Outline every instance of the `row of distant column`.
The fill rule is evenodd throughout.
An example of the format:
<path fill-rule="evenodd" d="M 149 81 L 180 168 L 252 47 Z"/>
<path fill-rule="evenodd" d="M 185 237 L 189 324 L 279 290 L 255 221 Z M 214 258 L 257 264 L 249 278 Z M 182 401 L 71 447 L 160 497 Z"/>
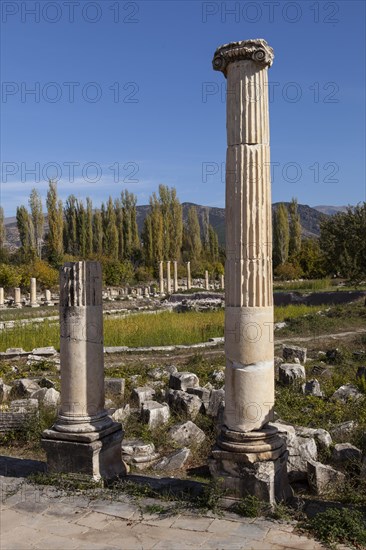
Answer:
<path fill-rule="evenodd" d="M 36 278 L 30 278 L 30 299 L 27 305 L 30 307 L 39 307 L 40 304 L 37 301 L 37 287 Z M 21 288 L 14 288 L 13 307 L 22 308 Z M 53 305 L 51 298 L 51 294 L 50 290 L 45 290 L 43 305 Z M 3 308 L 5 305 L 4 288 L 0 287 L 0 308 Z"/>
<path fill-rule="evenodd" d="M 172 293 L 171 264 L 171 261 L 166 261 L 166 292 L 168 295 Z M 164 273 L 164 261 L 159 261 L 159 294 L 165 294 Z M 178 292 L 178 262 L 173 260 L 173 292 Z M 189 291 L 192 287 L 192 283 L 190 261 L 186 262 L 187 270 L 187 288 Z M 205 289 L 209 291 L 209 274 L 207 270 L 205 272 Z M 224 289 L 224 275 L 220 274 L 220 285 L 221 289 Z"/>

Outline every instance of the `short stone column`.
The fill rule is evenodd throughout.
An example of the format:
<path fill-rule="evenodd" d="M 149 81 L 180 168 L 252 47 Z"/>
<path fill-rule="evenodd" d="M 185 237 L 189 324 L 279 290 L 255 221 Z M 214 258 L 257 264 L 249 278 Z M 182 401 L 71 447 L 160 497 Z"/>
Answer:
<path fill-rule="evenodd" d="M 144 288 L 144 295 L 145 297 L 149 297 L 149 288 L 150 287 L 146 286 Z"/>
<path fill-rule="evenodd" d="M 175 293 L 178 292 L 178 263 L 179 262 L 175 261 L 173 263 L 173 270 L 174 268 L 173 275 L 173 289 Z"/>
<path fill-rule="evenodd" d="M 221 274 L 220 277 L 220 287 L 223 291 L 225 288 L 225 281 L 224 274 Z"/>
<path fill-rule="evenodd" d="M 205 289 L 208 290 L 209 290 L 209 275 L 207 269 L 205 272 Z"/>
<path fill-rule="evenodd" d="M 187 288 L 188 290 L 191 289 L 192 284 L 191 279 L 191 274 L 190 261 L 188 261 L 187 264 Z"/>
<path fill-rule="evenodd" d="M 225 383 L 225 404 L 224 422 L 210 464 L 211 474 L 223 479 L 223 485 L 233 497 L 240 497 L 249 493 L 272 503 L 290 496 L 286 469 L 287 451 L 284 442 L 277 434 L 277 429 L 268 423 L 273 420 L 274 400 L 274 369 L 271 214 L 268 95 L 268 68 L 273 62 L 273 51 L 263 39 L 226 44 L 216 50 L 213 61 L 214 70 L 222 71 L 227 79 L 227 138 L 228 144 L 226 162 L 226 244 L 225 349 L 226 362 Z"/>
<path fill-rule="evenodd" d="M 44 294 L 45 298 L 44 304 L 47 306 L 53 306 L 54 304 L 51 300 L 52 298 L 51 291 L 47 289 L 46 289 Z"/>
<path fill-rule="evenodd" d="M 21 300 L 21 289 L 17 287 L 18 288 L 14 288 L 14 302 L 13 306 L 16 308 L 20 308 L 22 307 Z"/>
<path fill-rule="evenodd" d="M 47 455 L 48 470 L 54 472 L 74 472 L 87 474 L 95 478 L 111 478 L 125 473 L 121 458 L 122 426 L 111 419 L 104 407 L 104 367 L 103 342 L 102 273 L 100 263 L 80 261 L 64 264 L 60 271 L 60 353 L 61 375 L 61 404 L 57 420 L 50 430 L 44 430 L 42 443 Z"/>
<path fill-rule="evenodd" d="M 4 308 L 5 307 L 4 300 L 4 288 L 2 287 L 0 287 L 0 308 Z"/>
<path fill-rule="evenodd" d="M 30 307 L 34 308 L 39 307 L 39 304 L 37 302 L 37 293 L 36 278 L 31 278 L 30 281 L 30 304 L 29 302 Z"/>
<path fill-rule="evenodd" d="M 170 295 L 171 293 L 171 263 L 172 262 L 168 261 L 166 263 L 167 282 L 167 294 Z"/>
<path fill-rule="evenodd" d="M 163 265 L 163 261 L 159 261 L 159 291 L 160 295 L 163 295 L 164 293 L 164 278 Z"/>

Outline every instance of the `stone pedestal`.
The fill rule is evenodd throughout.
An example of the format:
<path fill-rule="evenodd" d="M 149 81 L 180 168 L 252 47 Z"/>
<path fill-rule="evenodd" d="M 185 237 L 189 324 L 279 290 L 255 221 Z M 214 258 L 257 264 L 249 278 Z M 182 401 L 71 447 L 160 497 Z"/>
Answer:
<path fill-rule="evenodd" d="M 217 49 L 213 61 L 214 70 L 222 71 L 227 79 L 227 135 L 226 182 L 225 345 L 226 366 L 225 373 L 225 403 L 224 422 L 210 465 L 212 474 L 222 476 L 227 487 L 235 497 L 250 493 L 273 503 L 290 495 L 286 471 L 287 452 L 283 442 L 268 423 L 273 420 L 274 398 L 273 292 L 272 287 L 272 236 L 270 178 L 268 89 L 268 68 L 273 62 L 273 51 L 264 40 L 258 39 L 227 44 Z"/>
<path fill-rule="evenodd" d="M 173 285 L 173 289 L 175 293 L 178 292 L 178 262 L 176 261 L 173 262 L 174 274 Z"/>
<path fill-rule="evenodd" d="M 171 262 L 169 261 L 166 262 L 167 266 L 167 294 L 170 295 L 171 293 L 171 271 L 170 266 Z"/>
<path fill-rule="evenodd" d="M 37 302 L 37 295 L 36 278 L 31 278 L 30 281 L 30 301 L 29 306 L 33 308 L 39 307 L 39 305 Z"/>
<path fill-rule="evenodd" d="M 160 261 L 159 264 L 159 291 L 160 295 L 163 295 L 164 293 L 164 285 L 163 266 L 163 261 Z"/>
<path fill-rule="evenodd" d="M 191 289 L 192 284 L 191 281 L 191 276 L 190 261 L 188 261 L 187 264 L 187 288 L 188 290 Z"/>
<path fill-rule="evenodd" d="M 121 456 L 122 426 L 111 419 L 104 408 L 104 369 L 103 344 L 102 279 L 101 267 L 99 262 L 82 262 L 66 263 L 60 272 L 60 336 L 61 390 L 61 404 L 57 420 L 53 427 L 43 433 L 42 444 L 46 452 L 49 471 L 56 472 L 73 472 L 84 473 L 96 479 L 103 477 L 111 478 L 125 474 Z"/>

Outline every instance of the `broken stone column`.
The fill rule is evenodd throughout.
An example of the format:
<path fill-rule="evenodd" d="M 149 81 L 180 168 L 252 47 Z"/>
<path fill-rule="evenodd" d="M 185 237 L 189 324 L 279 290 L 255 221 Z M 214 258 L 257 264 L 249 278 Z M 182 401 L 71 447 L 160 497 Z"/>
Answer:
<path fill-rule="evenodd" d="M 223 291 L 225 288 L 224 276 L 222 273 L 220 276 L 220 287 Z"/>
<path fill-rule="evenodd" d="M 0 308 L 1 308 L 5 307 L 4 302 L 4 288 L 2 287 L 0 287 Z"/>
<path fill-rule="evenodd" d="M 174 274 L 173 285 L 173 289 L 175 293 L 178 292 L 178 262 L 176 261 L 173 262 Z"/>
<path fill-rule="evenodd" d="M 192 284 L 191 281 L 191 276 L 190 261 L 188 261 L 187 264 L 187 288 L 188 290 L 191 289 Z"/>
<path fill-rule="evenodd" d="M 50 298 L 52 298 L 51 291 L 47 289 L 45 291 L 45 305 L 49 306 L 53 306 L 54 305 Z"/>
<path fill-rule="evenodd" d="M 23 307 L 22 306 L 21 301 L 21 289 L 19 288 L 15 288 L 14 291 L 14 307 L 19 308 Z"/>
<path fill-rule="evenodd" d="M 30 307 L 36 308 L 34 307 L 39 307 L 39 305 L 37 302 L 37 293 L 36 278 L 31 278 L 30 281 Z"/>
<path fill-rule="evenodd" d="M 125 473 L 121 459 L 121 443 L 123 434 L 121 424 L 113 421 L 108 415 L 104 407 L 103 317 L 102 304 L 102 272 L 99 262 L 79 261 L 64 264 L 60 271 L 60 353 L 61 375 L 61 404 L 57 420 L 52 428 L 43 432 L 42 443 L 47 455 L 48 470 L 54 472 L 74 472 L 87 474 L 95 479 L 104 478 L 112 478 Z"/>
<path fill-rule="evenodd" d="M 171 293 L 171 273 L 170 266 L 171 262 L 169 261 L 166 262 L 167 266 L 167 294 L 170 295 Z"/>
<path fill-rule="evenodd" d="M 225 405 L 224 422 L 210 464 L 212 475 L 223 479 L 224 487 L 233 498 L 251 494 L 271 503 L 287 498 L 290 494 L 287 476 L 287 451 L 284 442 L 277 434 L 277 429 L 268 423 L 273 420 L 274 400 L 274 367 L 271 208 L 269 138 L 268 87 L 267 72 L 273 61 L 273 51 L 264 40 L 258 39 L 227 44 L 216 49 L 213 61 L 213 69 L 223 72 L 227 80 L 227 138 L 228 144 L 226 162 L 226 244 L 225 351 L 226 360 L 225 379 Z"/>
<path fill-rule="evenodd" d="M 205 289 L 208 290 L 209 290 L 209 275 L 207 269 L 205 272 Z"/>
<path fill-rule="evenodd" d="M 159 264 L 159 291 L 162 296 L 164 293 L 164 285 L 163 266 L 163 261 L 160 261 Z"/>

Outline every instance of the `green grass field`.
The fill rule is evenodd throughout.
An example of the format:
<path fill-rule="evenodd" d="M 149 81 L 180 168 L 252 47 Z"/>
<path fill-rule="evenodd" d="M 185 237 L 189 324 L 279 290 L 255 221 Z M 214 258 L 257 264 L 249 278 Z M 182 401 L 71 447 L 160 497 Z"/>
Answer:
<path fill-rule="evenodd" d="M 218 310 L 210 312 L 191 312 L 183 313 L 167 312 L 156 314 L 142 314 L 121 318 L 105 318 L 104 323 L 104 340 L 105 346 L 127 346 L 132 347 L 183 344 L 193 344 L 206 341 L 210 338 L 224 336 L 224 310 Z M 58 323 L 46 321 L 39 323 L 30 324 L 23 326 L 18 325 L 13 328 L 0 331 L 0 352 L 12 347 L 21 347 L 27 351 L 37 347 L 52 345 L 57 349 L 59 348 L 59 328 Z M 320 310 L 319 306 L 290 305 L 275 308 L 275 322 L 282 321 L 286 319 L 296 319 L 305 315 L 314 314 Z"/>

